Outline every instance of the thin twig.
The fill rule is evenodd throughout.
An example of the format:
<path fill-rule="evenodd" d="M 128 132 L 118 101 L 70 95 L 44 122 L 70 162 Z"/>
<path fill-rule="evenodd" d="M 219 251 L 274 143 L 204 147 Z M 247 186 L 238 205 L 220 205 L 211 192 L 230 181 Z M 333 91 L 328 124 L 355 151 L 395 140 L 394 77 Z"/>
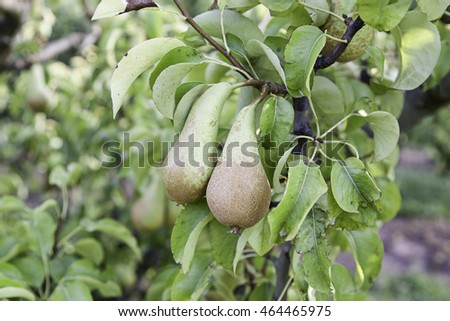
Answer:
<path fill-rule="evenodd" d="M 127 4 L 126 8 L 124 12 L 136 11 L 141 9 L 154 7 L 158 7 L 158 4 L 151 0 L 127 0 Z"/>
<path fill-rule="evenodd" d="M 52 42 L 47 45 L 38 53 L 25 59 L 7 61 L 4 65 L 0 66 L 0 70 L 16 70 L 18 71 L 30 68 L 33 64 L 46 62 L 59 55 L 72 49 L 81 50 L 87 46 L 96 42 L 101 33 L 101 29 L 98 25 L 94 25 L 90 33 L 73 33 L 68 35 L 67 37 L 61 38 Z"/>
<path fill-rule="evenodd" d="M 242 64 L 233 56 L 231 52 L 229 52 L 218 43 L 198 25 L 186 9 L 179 0 L 174 0 L 175 5 L 176 5 L 182 14 L 185 18 L 186 22 L 190 25 L 210 44 L 224 56 L 230 61 L 230 63 L 239 69 L 238 71 L 244 78 L 249 79 L 246 70 Z"/>
<path fill-rule="evenodd" d="M 340 39 L 347 42 L 340 42 L 336 45 L 328 56 L 323 56 L 317 59 L 314 68 L 316 70 L 323 69 L 328 67 L 335 63 L 345 50 L 357 32 L 364 27 L 365 23 L 359 16 L 353 21 L 350 17 L 346 17 L 345 22 L 346 20 L 347 28 L 344 34 Z"/>

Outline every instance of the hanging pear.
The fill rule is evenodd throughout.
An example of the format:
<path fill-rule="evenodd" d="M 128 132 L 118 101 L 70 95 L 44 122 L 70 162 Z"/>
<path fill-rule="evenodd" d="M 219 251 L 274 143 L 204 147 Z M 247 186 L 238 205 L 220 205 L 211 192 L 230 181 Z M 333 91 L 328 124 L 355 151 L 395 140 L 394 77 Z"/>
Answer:
<path fill-rule="evenodd" d="M 161 172 L 157 171 L 153 176 L 153 179 L 150 184 L 141 197 L 132 207 L 131 216 L 133 226 L 140 231 L 154 231 L 161 227 L 164 222 L 166 206 L 166 198 L 163 189 Z"/>
<path fill-rule="evenodd" d="M 206 196 L 208 205 L 216 219 L 221 223 L 236 228 L 248 228 L 260 221 L 268 211 L 271 199 L 271 189 L 259 157 L 254 119 L 257 101 L 240 111 L 230 131 L 222 153 L 221 161 L 215 168 L 208 184 Z"/>
<path fill-rule="evenodd" d="M 223 82 L 214 85 L 202 94 L 194 104 L 185 123 L 178 140 L 169 152 L 164 163 L 163 172 L 164 185 L 167 196 L 172 200 L 178 203 L 191 203 L 205 196 L 207 184 L 215 165 L 215 157 L 210 157 L 218 151 L 216 144 L 219 125 L 219 120 L 223 105 L 231 93 L 233 88 L 229 83 Z"/>
<path fill-rule="evenodd" d="M 34 111 L 39 112 L 44 112 L 49 104 L 50 100 L 51 93 L 48 87 L 46 86 L 44 70 L 41 64 L 34 64 L 31 69 L 29 76 L 28 81 L 25 97 L 27 103 Z"/>

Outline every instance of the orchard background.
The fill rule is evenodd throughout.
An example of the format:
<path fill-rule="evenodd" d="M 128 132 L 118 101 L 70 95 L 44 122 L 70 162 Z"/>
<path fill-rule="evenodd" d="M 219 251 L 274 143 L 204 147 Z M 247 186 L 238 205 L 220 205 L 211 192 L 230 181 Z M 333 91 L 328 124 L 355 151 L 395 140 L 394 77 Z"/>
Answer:
<path fill-rule="evenodd" d="M 449 173 L 450 149 L 450 18 L 449 1 L 362 1 L 341 0 L 341 12 L 329 1 L 129 1 L 99 1 L 38 0 L 0 1 L 0 300 L 257 300 L 450 300 L 450 238 Z M 270 211 L 259 224 L 234 235 L 211 216 L 205 200 L 179 207 L 165 196 L 158 168 L 168 151 L 161 142 L 172 142 L 183 127 L 185 117 L 175 117 L 182 101 L 197 98 L 206 85 L 220 82 L 241 83 L 225 104 L 220 122 L 219 141 L 225 141 L 237 111 L 264 93 L 257 120 L 261 157 L 273 192 Z M 376 29 L 373 42 L 363 45 L 362 56 L 350 62 L 336 62 L 344 49 L 338 39 L 331 46 L 331 52 L 323 51 L 331 26 L 325 27 L 331 11 L 336 19 L 346 20 L 344 40 L 355 40 L 363 23 Z M 344 183 L 336 178 L 346 168 L 369 189 L 357 185 L 354 195 L 373 195 L 369 211 L 359 204 L 351 214 L 352 204 L 336 191 Z M 170 39 L 186 56 L 163 50 L 159 39 Z M 191 26 L 195 20 L 207 36 L 198 34 Z M 290 204 L 284 198 L 287 194 L 301 201 Z M 306 180 L 305 167 L 316 173 Z M 113 104 L 110 92 L 121 95 Z M 298 187 L 307 186 L 306 196 Z M 398 120 L 400 134 L 395 132 Z"/>

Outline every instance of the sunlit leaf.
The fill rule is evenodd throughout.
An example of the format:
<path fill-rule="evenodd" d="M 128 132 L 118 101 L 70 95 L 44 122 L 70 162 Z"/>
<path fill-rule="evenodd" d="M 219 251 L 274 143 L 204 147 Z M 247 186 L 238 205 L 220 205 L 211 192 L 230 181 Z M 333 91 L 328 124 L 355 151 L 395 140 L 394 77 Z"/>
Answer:
<path fill-rule="evenodd" d="M 184 45 L 183 42 L 175 38 L 154 38 L 156 39 L 151 39 L 137 45 L 128 51 L 128 52 L 119 63 L 113 74 L 111 82 L 111 96 L 113 104 L 113 116 L 115 117 L 117 113 L 120 109 L 124 101 L 126 92 L 139 75 L 161 59 L 162 56 L 173 48 Z"/>
<path fill-rule="evenodd" d="M 274 210 L 269 213 L 268 218 L 272 234 L 272 242 L 278 242 L 283 239 L 290 240 L 295 237 L 306 216 L 318 199 L 322 195 L 326 192 L 328 187 L 321 174 L 319 167 L 307 166 L 302 161 L 297 164 L 289 167 L 289 176 L 285 193 L 279 205 Z"/>
<path fill-rule="evenodd" d="M 314 66 L 317 59 L 326 42 L 326 36 L 319 28 L 312 26 L 301 26 L 294 31 L 286 47 L 285 53 L 286 69 L 286 78 L 288 89 L 293 96 L 298 97 L 300 91 L 307 96 L 311 96 L 311 75 L 314 69 Z"/>
<path fill-rule="evenodd" d="M 397 28 L 391 30 L 400 53 L 401 65 L 400 72 L 392 88 L 403 90 L 409 90 L 414 89 L 421 85 L 432 73 L 439 59 L 441 48 L 440 36 L 437 28 L 433 23 L 429 22 L 426 15 L 418 11 L 408 12 Z"/>
<path fill-rule="evenodd" d="M 411 2 L 411 0 L 382 0 L 378 1 L 368 0 L 357 0 L 358 8 L 358 12 L 365 23 L 382 31 L 387 31 L 391 30 L 397 26 L 403 18 L 407 12 Z"/>

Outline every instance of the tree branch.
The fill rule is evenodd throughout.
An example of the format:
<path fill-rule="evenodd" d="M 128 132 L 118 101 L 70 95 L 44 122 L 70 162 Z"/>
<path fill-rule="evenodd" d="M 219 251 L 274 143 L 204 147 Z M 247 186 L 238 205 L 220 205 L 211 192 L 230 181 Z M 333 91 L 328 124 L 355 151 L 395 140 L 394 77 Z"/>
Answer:
<path fill-rule="evenodd" d="M 310 104 L 308 98 L 304 96 L 299 98 L 293 98 L 294 116 L 294 127 L 293 131 L 294 135 L 300 135 L 315 138 L 316 134 L 312 131 L 310 121 L 310 115 L 311 111 L 310 108 Z M 307 139 L 299 139 L 298 143 L 292 152 L 294 154 L 299 154 L 303 155 L 306 154 Z"/>
<path fill-rule="evenodd" d="M 158 7 L 158 4 L 151 0 L 127 0 L 127 4 L 126 8 L 124 12 L 136 11 L 141 9 L 154 7 Z"/>
<path fill-rule="evenodd" d="M 231 52 L 229 52 L 218 43 L 199 26 L 179 0 L 174 0 L 175 5 L 176 5 L 189 24 L 210 44 L 231 62 L 232 65 L 243 71 L 247 71 L 246 70 L 243 65 L 233 56 Z M 238 71 L 244 78 L 248 79 L 245 72 Z"/>
<path fill-rule="evenodd" d="M 335 63 L 345 50 L 355 35 L 360 29 L 364 27 L 365 23 L 360 17 L 353 21 L 350 17 L 344 17 L 347 25 L 347 29 L 341 39 L 347 42 L 340 42 L 336 45 L 328 56 L 324 56 L 317 59 L 314 68 L 316 70 L 323 69 L 328 67 Z"/>
<path fill-rule="evenodd" d="M 25 59 L 17 60 L 8 60 L 5 64 L 0 66 L 0 70 L 19 70 L 27 69 L 36 63 L 41 63 L 49 60 L 71 49 L 81 50 L 87 46 L 96 42 L 101 32 L 100 26 L 94 25 L 90 33 L 74 33 L 70 34 L 66 37 L 56 40 L 48 44 L 38 53 Z"/>

